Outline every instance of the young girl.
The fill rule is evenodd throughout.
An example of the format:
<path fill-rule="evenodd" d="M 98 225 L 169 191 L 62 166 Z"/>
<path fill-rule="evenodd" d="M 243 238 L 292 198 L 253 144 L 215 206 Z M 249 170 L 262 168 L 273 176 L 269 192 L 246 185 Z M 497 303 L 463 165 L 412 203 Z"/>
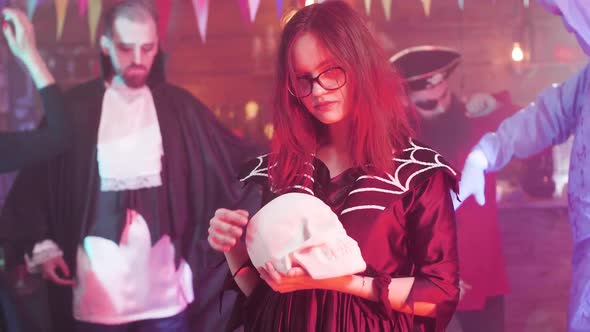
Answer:
<path fill-rule="evenodd" d="M 454 214 L 450 192 L 457 185 L 456 172 L 434 151 L 412 140 L 403 88 L 359 14 L 342 1 L 327 1 L 303 8 L 290 19 L 283 31 L 278 57 L 273 152 L 246 164 L 240 177 L 242 181 L 262 184 L 265 203 L 286 192 L 303 192 L 318 197 L 334 211 L 350 237 L 357 241 L 368 269 L 362 274 L 315 280 L 302 267 L 295 267 L 283 276 L 270 262 L 258 271 L 250 265 L 244 243 L 240 239 L 248 220 L 247 212 L 219 209 L 210 221 L 209 242 L 214 249 L 224 252 L 237 284 L 248 298 L 244 324 L 246 331 L 444 331 L 458 301 L 458 267 Z"/>

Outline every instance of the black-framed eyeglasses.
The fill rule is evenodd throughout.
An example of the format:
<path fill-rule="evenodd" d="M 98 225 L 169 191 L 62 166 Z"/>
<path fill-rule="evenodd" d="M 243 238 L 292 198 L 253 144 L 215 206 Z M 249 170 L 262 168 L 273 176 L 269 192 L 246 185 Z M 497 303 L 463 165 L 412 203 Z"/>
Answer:
<path fill-rule="evenodd" d="M 298 98 L 303 98 L 309 96 L 312 92 L 314 83 L 317 82 L 324 90 L 336 90 L 344 86 L 347 82 L 346 73 L 342 67 L 331 67 L 320 73 L 314 77 L 310 77 L 309 75 L 297 77 L 295 80 L 290 82 L 289 89 L 290 94 Z"/>

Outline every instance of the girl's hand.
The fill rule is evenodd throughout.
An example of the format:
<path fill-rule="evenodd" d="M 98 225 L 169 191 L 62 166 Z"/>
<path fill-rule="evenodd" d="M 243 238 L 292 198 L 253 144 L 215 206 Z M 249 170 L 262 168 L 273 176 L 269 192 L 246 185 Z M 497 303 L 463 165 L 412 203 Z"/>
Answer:
<path fill-rule="evenodd" d="M 213 249 L 223 252 L 228 252 L 237 244 L 243 233 L 243 228 L 247 225 L 249 213 L 244 210 L 238 210 L 218 209 L 213 217 L 210 221 L 210 226 L 208 230 L 208 242 Z"/>
<path fill-rule="evenodd" d="M 327 279 L 320 280 L 314 279 L 301 267 L 294 267 L 287 272 L 287 274 L 282 274 L 276 270 L 274 266 L 271 262 L 267 262 L 265 266 L 259 269 L 260 277 L 276 292 L 284 293 L 307 289 L 324 288 L 323 285 Z"/>

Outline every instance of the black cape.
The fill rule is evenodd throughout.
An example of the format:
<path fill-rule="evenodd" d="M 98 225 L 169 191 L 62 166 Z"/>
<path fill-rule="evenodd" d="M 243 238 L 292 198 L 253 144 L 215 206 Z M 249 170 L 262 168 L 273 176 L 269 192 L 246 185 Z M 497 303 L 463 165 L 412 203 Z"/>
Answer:
<path fill-rule="evenodd" d="M 27 164 L 50 158 L 65 150 L 71 141 L 71 129 L 64 112 L 63 98 L 60 88 L 55 84 L 51 84 L 39 90 L 42 102 L 46 115 L 46 123 L 36 130 L 15 132 L 0 132 L 0 173 L 8 172 L 17 170 Z"/>
<path fill-rule="evenodd" d="M 223 300 L 219 295 L 228 269 L 223 255 L 211 249 L 206 240 L 209 220 L 218 207 L 243 208 L 253 212 L 260 205 L 260 193 L 253 189 L 241 186 L 235 179 L 240 163 L 262 151 L 260 147 L 245 143 L 227 130 L 203 104 L 186 91 L 165 82 L 161 52 L 157 57 L 148 80 L 157 112 L 164 150 L 162 178 L 167 188 L 168 230 L 177 250 L 190 265 L 194 276 L 195 301 L 189 308 L 191 329 L 197 331 L 222 331 L 237 294 L 225 293 Z M 76 271 L 75 262 L 77 248 L 88 226 L 82 224 L 93 211 L 99 184 L 96 144 L 105 85 L 102 78 L 75 87 L 65 94 L 66 110 L 73 125 L 75 139 L 71 148 L 56 158 L 24 169 L 18 177 L 5 205 L 2 215 L 2 236 L 10 238 L 12 257 L 22 259 L 23 253 L 31 250 L 35 242 L 48 238 L 54 240 L 64 252 L 64 257 L 72 272 Z M 71 330 L 72 316 L 71 289 L 50 285 L 49 294 L 55 331 L 65 332 Z M 108 59 L 103 58 L 103 71 L 109 74 Z"/>

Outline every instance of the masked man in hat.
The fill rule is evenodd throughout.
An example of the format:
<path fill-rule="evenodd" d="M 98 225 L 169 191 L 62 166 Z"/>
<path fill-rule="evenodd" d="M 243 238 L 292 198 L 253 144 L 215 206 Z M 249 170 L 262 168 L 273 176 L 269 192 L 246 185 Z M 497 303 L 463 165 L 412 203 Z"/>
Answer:
<path fill-rule="evenodd" d="M 573 238 L 572 276 L 568 314 L 568 332 L 590 331 L 590 173 L 588 169 L 590 162 L 590 66 L 586 66 L 578 73 L 560 85 L 550 87 L 537 97 L 536 101 L 502 122 L 495 132 L 485 134 L 467 158 L 461 183 L 461 195 L 464 199 L 473 193 L 480 204 L 487 202 L 484 192 L 488 172 L 498 171 L 514 158 L 525 158 L 553 145 L 563 143 L 571 135 L 575 135 L 570 162 L 568 189 L 569 215 Z M 562 17 L 566 28 L 576 36 L 581 47 L 590 55 L 590 4 L 584 0 L 542 0 L 541 3 L 551 12 Z"/>
<path fill-rule="evenodd" d="M 466 103 L 450 90 L 448 78 L 461 61 L 461 54 L 452 49 L 436 46 L 418 46 L 403 50 L 391 57 L 390 62 L 406 81 L 410 99 L 421 119 L 421 140 L 443 154 L 453 164 L 460 165 L 481 134 L 499 122 L 501 117 L 511 110 L 510 96 L 506 92 L 495 95 L 483 94 L 476 94 Z M 509 293 L 509 288 L 501 246 L 495 200 L 495 182 L 493 175 L 489 175 L 485 195 L 489 198 L 490 203 L 483 207 L 476 204 L 473 200 L 467 202 L 456 212 L 461 283 L 461 299 L 457 309 L 456 316 L 465 332 L 504 331 L 504 294 Z M 469 219 L 478 219 L 476 223 Z"/>
<path fill-rule="evenodd" d="M 10 237 L 18 252 L 27 252 L 29 269 L 41 272 L 53 285 L 49 292 L 55 332 L 80 331 L 134 331 L 138 332 L 183 331 L 195 331 L 222 331 L 233 300 L 225 297 L 221 311 L 219 294 L 228 271 L 222 254 L 214 252 L 208 245 L 206 238 L 209 219 L 220 206 L 248 207 L 245 194 L 235 179 L 237 165 L 259 150 L 242 142 L 222 126 L 205 106 L 186 91 L 165 81 L 162 54 L 158 45 L 157 17 L 149 2 L 138 0 L 125 0 L 117 3 L 103 15 L 103 33 L 100 39 L 102 54 L 103 77 L 75 87 L 65 94 L 66 110 L 74 129 L 72 147 L 59 157 L 24 170 L 17 179 L 3 212 L 1 223 L 11 231 Z"/>

